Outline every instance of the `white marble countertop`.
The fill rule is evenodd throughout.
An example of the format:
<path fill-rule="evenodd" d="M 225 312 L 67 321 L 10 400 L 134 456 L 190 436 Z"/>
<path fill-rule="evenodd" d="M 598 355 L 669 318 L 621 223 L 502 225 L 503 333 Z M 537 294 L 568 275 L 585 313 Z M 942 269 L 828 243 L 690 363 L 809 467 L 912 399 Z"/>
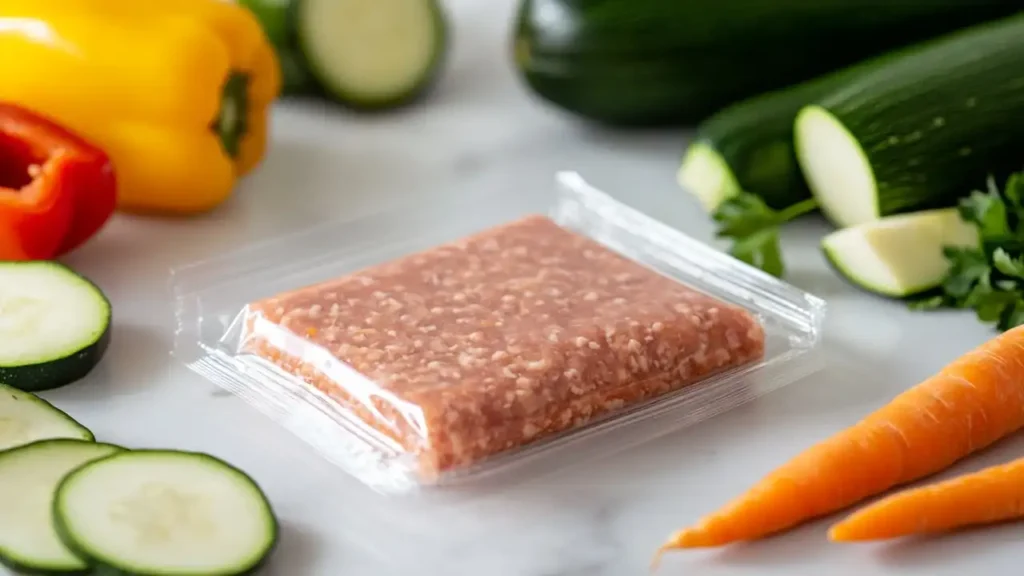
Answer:
<path fill-rule="evenodd" d="M 266 573 L 285 576 L 393 575 L 618 576 L 645 574 L 654 551 L 670 532 L 725 502 L 801 448 L 847 425 L 992 334 L 966 314 L 911 314 L 900 305 L 860 294 L 829 273 L 814 242 L 826 227 L 814 221 L 792 228 L 785 241 L 792 282 L 828 300 L 825 371 L 726 414 L 629 451 L 565 469 L 481 499 L 467 499 L 438 516 L 417 514 L 416 507 L 369 493 L 278 425 L 189 371 L 170 356 L 174 329 L 168 269 L 330 218 L 355 215 L 439 189 L 463 195 L 501 191 L 513 205 L 523 190 L 549 186 L 555 170 L 572 168 L 622 200 L 700 238 L 710 239 L 710 225 L 695 203 L 674 184 L 674 173 L 687 137 L 683 132 L 630 134 L 604 132 L 585 127 L 532 101 L 510 72 L 506 43 L 511 1 L 452 1 L 456 45 L 445 76 L 430 100 L 396 114 L 361 117 L 315 105 L 282 104 L 275 112 L 272 148 L 263 166 L 242 184 L 229 206 L 196 220 L 166 221 L 121 217 L 68 262 L 106 290 L 116 310 L 113 343 L 105 362 L 85 381 L 44 395 L 108 441 L 136 447 L 171 447 L 212 452 L 250 472 L 265 487 L 283 523 L 281 542 Z M 721 551 L 672 554 L 665 559 L 659 574 L 818 576 L 1019 574 L 1024 525 L 997 527 L 924 542 L 882 546 L 838 546 L 825 541 L 826 520 L 774 539 Z M 1011 439 L 953 469 L 958 472 L 1009 459 L 1024 453 L 1024 442 Z"/>

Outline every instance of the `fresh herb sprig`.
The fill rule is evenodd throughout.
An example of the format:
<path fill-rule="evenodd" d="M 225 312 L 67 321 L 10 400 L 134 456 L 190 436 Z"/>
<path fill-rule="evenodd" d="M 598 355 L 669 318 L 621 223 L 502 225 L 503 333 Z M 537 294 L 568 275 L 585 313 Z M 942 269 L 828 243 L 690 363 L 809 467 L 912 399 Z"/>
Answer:
<path fill-rule="evenodd" d="M 816 202 L 812 199 L 806 199 L 781 210 L 776 210 L 770 207 L 758 196 L 748 193 L 740 193 L 722 202 L 713 213 L 713 219 L 720 225 L 715 235 L 720 238 L 728 238 L 733 240 L 728 252 L 735 257 L 777 277 L 781 277 L 786 273 L 782 257 L 779 236 L 779 231 L 782 225 L 817 208 Z"/>
<path fill-rule="evenodd" d="M 976 190 L 959 202 L 959 213 L 962 220 L 975 225 L 979 232 L 979 241 L 976 247 L 944 247 L 944 256 L 951 265 L 938 294 L 912 302 L 910 307 L 920 310 L 944 308 L 972 309 L 982 323 L 993 324 L 997 330 L 1002 331 L 1024 324 L 1024 172 L 1010 175 L 1001 191 L 993 178 L 988 179 L 986 191 Z"/>

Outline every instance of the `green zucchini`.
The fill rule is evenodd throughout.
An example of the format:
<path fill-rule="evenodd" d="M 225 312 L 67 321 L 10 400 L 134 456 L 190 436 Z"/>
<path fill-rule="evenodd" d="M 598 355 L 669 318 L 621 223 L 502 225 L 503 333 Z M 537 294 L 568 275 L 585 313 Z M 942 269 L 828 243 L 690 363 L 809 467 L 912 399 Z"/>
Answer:
<path fill-rule="evenodd" d="M 769 2 L 742 0 L 634 1 L 522 0 L 517 17 L 513 46 L 517 72 L 537 98 L 583 119 L 615 125 L 694 124 L 731 104 L 759 94 L 788 87 L 887 52 L 970 25 L 1013 14 L 1022 8 L 1019 0 L 905 0 L 865 6 L 860 0 L 785 0 Z"/>
<path fill-rule="evenodd" d="M 33 261 L 29 262 L 0 262 L 0 343 L 0 381 L 19 389 L 32 392 L 56 388 L 75 382 L 90 373 L 105 355 L 110 341 L 111 305 L 101 290 L 94 284 L 65 266 L 54 262 Z"/>
<path fill-rule="evenodd" d="M 52 509 L 56 530 L 64 544 L 95 567 L 96 573 L 130 576 L 237 576 L 256 573 L 274 549 L 278 536 L 278 523 L 265 496 L 256 483 L 241 471 L 210 455 L 166 450 L 136 450 L 116 453 L 78 468 L 66 476 L 56 489 Z"/>
<path fill-rule="evenodd" d="M 76 439 L 83 441 L 94 441 L 94 435 L 86 428 L 62 411 L 37 396 L 0 383 L 0 451 L 8 450 L 23 445 L 42 440 L 60 438 Z"/>
<path fill-rule="evenodd" d="M 66 439 L 52 439 L 32 443 L 0 453 L 0 530 L 0 563 L 19 573 L 51 576 L 92 574 L 89 564 L 63 543 L 55 527 L 52 504 L 56 488 L 67 474 L 82 465 L 121 451 L 120 447 L 106 444 Z"/>
<path fill-rule="evenodd" d="M 821 247 L 829 263 L 845 278 L 858 287 L 876 294 L 897 298 L 913 296 L 938 288 L 949 269 L 949 264 L 943 253 L 944 246 L 977 247 L 980 241 L 977 228 L 961 219 L 958 208 L 947 208 L 891 216 L 835 231 L 822 240 Z"/>
<path fill-rule="evenodd" d="M 295 96 L 315 93 L 317 89 L 316 82 L 310 73 L 297 44 L 294 21 L 296 0 L 239 0 L 240 4 L 247 8 L 256 16 L 268 39 L 275 49 L 282 77 L 282 94 L 289 96 Z"/>
<path fill-rule="evenodd" d="M 761 95 L 733 105 L 715 114 L 698 126 L 696 137 L 686 150 L 678 175 L 679 184 L 694 195 L 707 212 L 713 212 L 722 201 L 744 191 L 760 196 L 773 209 L 783 209 L 811 196 L 799 167 L 793 146 L 793 122 L 800 109 L 828 92 L 851 73 L 845 71 L 812 80 L 793 87 Z"/>
<path fill-rule="evenodd" d="M 794 122 L 800 110 L 848 83 L 859 74 L 910 51 L 914 47 L 904 47 L 787 88 L 756 96 L 725 108 L 699 124 L 694 141 L 688 146 L 678 173 L 679 185 L 691 192 L 708 213 L 713 212 L 722 201 L 741 192 L 750 193 L 760 197 L 771 209 L 782 210 L 812 196 L 801 170 L 794 146 Z"/>
<path fill-rule="evenodd" d="M 799 112 L 795 125 L 795 144 L 800 165 L 822 212 L 839 227 L 856 225 L 889 215 L 952 206 L 976 184 L 991 175 L 1001 179 L 1024 163 L 1020 148 L 1024 140 L 1024 78 L 1019 67 L 1024 58 L 1024 14 L 964 30 L 924 45 L 865 73 Z"/>
<path fill-rule="evenodd" d="M 359 109 L 378 109 L 394 107 L 411 102 L 426 92 L 438 75 L 448 51 L 448 28 L 447 17 L 438 0 L 296 0 L 294 11 L 295 34 L 302 57 L 313 77 L 329 97 L 342 104 Z"/>

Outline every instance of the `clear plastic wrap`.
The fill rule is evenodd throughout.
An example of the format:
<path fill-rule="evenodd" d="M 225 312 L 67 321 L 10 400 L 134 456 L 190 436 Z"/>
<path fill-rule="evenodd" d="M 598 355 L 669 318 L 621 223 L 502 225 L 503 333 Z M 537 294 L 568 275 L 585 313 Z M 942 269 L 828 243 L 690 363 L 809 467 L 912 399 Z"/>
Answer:
<path fill-rule="evenodd" d="M 825 302 L 744 264 L 611 198 L 571 172 L 558 173 L 545 215 L 526 209 L 518 217 L 486 196 L 405 207 L 358 219 L 324 225 L 177 270 L 173 273 L 178 329 L 174 352 L 189 368 L 236 394 L 316 447 L 324 456 L 371 487 L 388 492 L 448 484 L 498 472 L 530 461 L 547 466 L 612 452 L 712 416 L 804 376 L 819 367 L 818 348 Z"/>

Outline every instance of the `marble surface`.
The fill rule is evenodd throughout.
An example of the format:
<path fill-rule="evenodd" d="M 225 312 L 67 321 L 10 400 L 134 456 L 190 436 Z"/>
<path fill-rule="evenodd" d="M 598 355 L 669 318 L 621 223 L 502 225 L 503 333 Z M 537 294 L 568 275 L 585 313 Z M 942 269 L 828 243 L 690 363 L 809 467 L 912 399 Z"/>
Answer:
<path fill-rule="evenodd" d="M 275 111 L 273 147 L 264 165 L 241 185 L 234 200 L 213 214 L 186 222 L 120 217 L 94 242 L 68 259 L 107 291 L 115 307 L 114 342 L 107 359 L 86 381 L 45 395 L 108 441 L 136 447 L 171 447 L 212 452 L 250 472 L 265 487 L 282 521 L 281 543 L 265 573 L 284 576 L 392 575 L 619 576 L 646 574 L 653 552 L 670 532 L 726 501 L 790 455 L 851 422 L 991 335 L 966 314 L 917 314 L 849 288 L 828 271 L 814 243 L 826 226 L 813 220 L 791 228 L 785 240 L 792 282 L 828 300 L 824 371 L 738 409 L 631 450 L 573 466 L 486 494 L 464 496 L 442 506 L 405 499 L 385 499 L 367 490 L 321 459 L 310 447 L 243 403 L 185 369 L 170 355 L 174 326 L 168 269 L 321 221 L 371 212 L 381 206 L 442 194 L 501 193 L 511 211 L 519 210 L 562 169 L 573 169 L 620 199 L 700 238 L 710 240 L 711 227 L 696 205 L 674 184 L 674 172 L 688 136 L 683 132 L 611 133 L 585 127 L 532 101 L 510 72 L 506 47 L 511 1 L 450 2 L 455 24 L 454 57 L 431 99 L 396 114 L 362 117 L 311 104 L 283 104 Z M 672 554 L 664 559 L 659 574 L 741 575 L 900 575 L 1019 574 L 1024 526 L 1003 526 L 933 540 L 882 546 L 837 546 L 825 542 L 826 520 L 767 541 L 720 551 Z M 997 448 L 963 462 L 952 474 L 1022 455 L 1024 442 L 1011 438 Z M 452 220 L 465 223 L 472 213 L 452 213 Z"/>

